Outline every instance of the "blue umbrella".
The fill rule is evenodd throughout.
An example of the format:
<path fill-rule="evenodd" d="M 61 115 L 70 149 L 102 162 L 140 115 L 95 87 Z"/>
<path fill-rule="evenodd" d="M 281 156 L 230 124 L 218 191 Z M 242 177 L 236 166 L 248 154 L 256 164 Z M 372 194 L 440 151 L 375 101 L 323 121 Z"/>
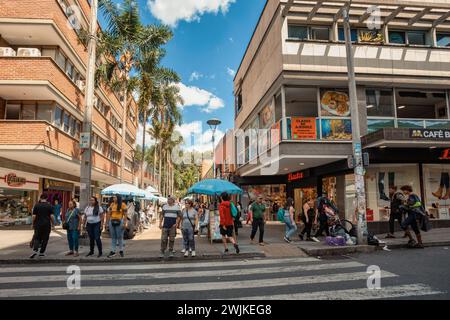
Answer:
<path fill-rule="evenodd" d="M 117 184 L 108 187 L 103 190 L 102 190 L 101 194 L 104 195 L 119 195 L 124 196 L 141 197 L 145 197 L 146 195 L 144 191 L 133 185 L 127 184 Z"/>
<path fill-rule="evenodd" d="M 243 193 L 242 189 L 230 182 L 225 180 L 215 179 L 208 179 L 199 182 L 193 185 L 188 191 L 189 194 L 201 194 L 214 196 L 215 195 L 219 195 L 224 192 L 226 192 L 229 194 L 241 194 Z"/>

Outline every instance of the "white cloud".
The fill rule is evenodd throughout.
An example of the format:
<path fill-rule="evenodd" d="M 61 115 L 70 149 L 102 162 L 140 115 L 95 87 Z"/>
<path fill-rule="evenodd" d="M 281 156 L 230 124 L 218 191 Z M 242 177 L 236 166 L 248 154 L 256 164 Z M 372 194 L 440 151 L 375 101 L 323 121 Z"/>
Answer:
<path fill-rule="evenodd" d="M 184 139 L 184 145 L 181 147 L 186 151 L 194 151 L 204 152 L 212 150 L 212 132 L 209 128 L 207 124 L 200 121 L 195 121 L 193 122 L 180 125 L 182 126 L 177 126 L 176 129 Z M 219 129 L 217 129 L 215 135 L 215 146 L 221 140 L 225 133 Z M 206 132 L 202 130 L 207 129 Z"/>
<path fill-rule="evenodd" d="M 227 71 L 228 75 L 232 76 L 233 78 L 236 74 L 236 71 L 228 67 L 227 66 Z"/>
<path fill-rule="evenodd" d="M 173 26 L 177 25 L 178 21 L 183 20 L 188 22 L 199 21 L 201 16 L 206 13 L 212 13 L 217 14 L 221 12 L 226 15 L 230 5 L 237 0 L 148 0 L 147 4 L 152 15 L 164 23 Z"/>
<path fill-rule="evenodd" d="M 194 71 L 191 75 L 189 79 L 190 82 L 194 81 L 199 80 L 199 79 L 204 77 L 204 75 L 196 71 Z"/>
<path fill-rule="evenodd" d="M 200 106 L 203 112 L 210 113 L 221 108 L 225 107 L 224 101 L 212 93 L 203 89 L 193 86 L 187 86 L 182 83 L 179 83 L 180 94 L 184 101 L 184 107 L 193 106 Z"/>
<path fill-rule="evenodd" d="M 142 124 L 139 124 L 138 126 L 136 140 L 136 144 L 142 146 L 143 132 L 143 128 Z M 149 132 L 146 132 L 146 139 L 145 144 L 147 148 L 154 144 L 154 141 L 148 133 Z M 146 127 L 147 131 L 150 128 L 150 124 L 149 123 Z"/>

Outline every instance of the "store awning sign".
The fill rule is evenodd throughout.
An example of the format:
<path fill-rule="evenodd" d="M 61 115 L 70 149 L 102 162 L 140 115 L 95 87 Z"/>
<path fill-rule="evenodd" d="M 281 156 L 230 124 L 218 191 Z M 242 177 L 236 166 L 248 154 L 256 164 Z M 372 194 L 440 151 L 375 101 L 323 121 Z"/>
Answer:
<path fill-rule="evenodd" d="M 299 172 L 295 173 L 290 173 L 288 176 L 288 181 L 291 182 L 303 179 L 304 177 L 305 179 L 305 174 L 302 172 Z"/>
<path fill-rule="evenodd" d="M 4 178 L 6 184 L 11 187 L 20 187 L 26 184 L 27 182 L 26 178 L 21 177 L 17 177 L 15 173 L 9 173 L 11 174 L 7 174 Z"/>
<path fill-rule="evenodd" d="M 450 130 L 440 129 L 410 129 L 410 138 L 414 139 L 435 140 L 450 140 Z"/>

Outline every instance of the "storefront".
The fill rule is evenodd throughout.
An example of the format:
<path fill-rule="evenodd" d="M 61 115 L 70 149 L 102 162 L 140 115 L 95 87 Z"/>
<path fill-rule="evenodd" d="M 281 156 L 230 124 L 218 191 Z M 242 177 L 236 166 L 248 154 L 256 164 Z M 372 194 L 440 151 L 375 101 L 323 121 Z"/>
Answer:
<path fill-rule="evenodd" d="M 0 225 L 14 225 L 31 224 L 31 214 L 33 205 L 38 200 L 39 184 L 39 177 L 37 176 L 21 172 L 16 172 L 9 170 L 0 168 Z"/>
<path fill-rule="evenodd" d="M 266 205 L 266 213 L 270 220 L 274 221 L 277 219 L 276 214 L 273 209 L 275 204 L 279 207 L 284 205 L 286 202 L 286 184 L 268 184 L 266 185 L 248 185 L 242 186 L 244 193 L 243 198 L 245 198 L 245 202 L 242 202 L 244 206 L 249 203 L 249 200 L 255 200 L 259 197 L 263 198 Z"/>
<path fill-rule="evenodd" d="M 63 214 L 67 210 L 69 201 L 73 198 L 74 184 L 68 182 L 50 179 L 43 179 L 43 190 L 48 196 L 48 201 L 52 204 L 54 204 L 55 200 L 58 200 L 62 207 Z"/>

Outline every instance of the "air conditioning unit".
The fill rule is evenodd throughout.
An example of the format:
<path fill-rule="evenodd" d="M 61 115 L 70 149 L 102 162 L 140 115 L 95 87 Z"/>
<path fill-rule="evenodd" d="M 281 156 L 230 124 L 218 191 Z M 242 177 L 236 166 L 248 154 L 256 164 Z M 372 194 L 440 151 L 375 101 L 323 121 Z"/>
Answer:
<path fill-rule="evenodd" d="M 85 81 L 83 80 L 77 80 L 76 84 L 81 91 L 84 92 L 85 90 Z"/>
<path fill-rule="evenodd" d="M 7 47 L 0 47 L 0 56 L 4 56 L 5 57 L 10 56 L 8 57 L 15 56 L 16 56 L 16 52 L 11 48 Z"/>
<path fill-rule="evenodd" d="M 39 49 L 35 48 L 18 48 L 17 56 L 24 57 L 39 57 L 41 56 L 41 52 Z"/>

